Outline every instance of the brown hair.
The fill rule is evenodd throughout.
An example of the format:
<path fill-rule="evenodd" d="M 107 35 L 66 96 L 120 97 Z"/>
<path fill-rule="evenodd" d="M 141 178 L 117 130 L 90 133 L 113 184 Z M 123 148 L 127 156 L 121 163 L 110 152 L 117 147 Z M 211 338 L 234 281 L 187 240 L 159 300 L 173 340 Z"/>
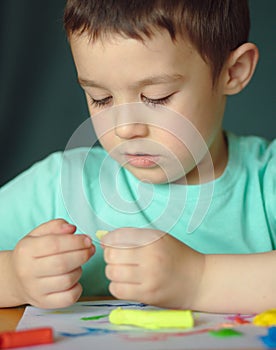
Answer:
<path fill-rule="evenodd" d="M 145 36 L 150 38 L 156 29 L 164 29 L 168 31 L 173 41 L 178 34 L 187 37 L 205 61 L 210 65 L 214 82 L 217 80 L 224 63 L 230 52 L 248 40 L 250 24 L 249 11 L 247 0 L 129 0 L 67 0 L 64 15 L 64 24 L 68 37 L 72 34 L 80 34 L 87 32 L 93 41 L 113 33 L 143 41 Z"/>

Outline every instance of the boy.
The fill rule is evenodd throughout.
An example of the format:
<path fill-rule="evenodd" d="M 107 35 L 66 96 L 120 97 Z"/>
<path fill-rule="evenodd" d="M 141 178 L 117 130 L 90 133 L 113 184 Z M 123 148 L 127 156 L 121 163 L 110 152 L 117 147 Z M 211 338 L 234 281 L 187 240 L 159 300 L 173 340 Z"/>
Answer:
<path fill-rule="evenodd" d="M 248 6 L 246 0 L 162 1 L 125 1 L 68 0 L 65 12 L 65 25 L 77 70 L 78 78 L 87 98 L 93 124 L 103 148 L 88 149 L 82 148 L 54 154 L 30 169 L 2 189 L 0 195 L 0 215 L 3 228 L 0 259 L 1 307 L 28 303 L 41 307 L 64 307 L 76 301 L 81 293 L 98 295 L 107 293 L 107 288 L 117 298 L 135 300 L 164 307 L 181 308 L 213 312 L 258 312 L 275 306 L 276 278 L 276 222 L 275 218 L 276 172 L 276 145 L 256 137 L 239 138 L 223 131 L 221 125 L 227 96 L 241 91 L 252 78 L 258 59 L 258 51 L 255 45 L 247 42 L 249 26 Z M 99 228 L 111 231 L 101 241 L 104 249 L 93 245 L 90 238 Z M 191 231 L 189 225 L 199 202 L 201 206 Z"/>

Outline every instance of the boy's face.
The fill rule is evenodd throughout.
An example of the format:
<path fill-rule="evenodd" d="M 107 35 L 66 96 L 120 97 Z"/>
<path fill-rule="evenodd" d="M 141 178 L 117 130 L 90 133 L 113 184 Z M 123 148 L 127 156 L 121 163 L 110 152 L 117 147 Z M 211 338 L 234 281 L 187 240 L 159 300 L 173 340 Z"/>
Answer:
<path fill-rule="evenodd" d="M 100 141 L 104 148 L 126 168 L 134 174 L 138 179 L 155 183 L 173 182 L 178 183 L 198 183 L 196 165 L 187 146 L 177 138 L 174 131 L 176 123 L 182 128 L 187 127 L 187 123 L 179 124 L 179 113 L 183 119 L 190 121 L 202 136 L 213 159 L 215 175 L 219 175 L 219 170 L 225 162 L 226 146 L 223 140 L 221 125 L 225 104 L 222 77 L 213 89 L 211 72 L 209 66 L 189 42 L 180 40 L 173 43 L 168 33 L 164 30 L 143 42 L 115 35 L 92 43 L 86 35 L 71 36 L 71 47 L 80 83 L 85 92 L 96 133 L 99 128 L 97 124 L 100 119 L 92 116 L 113 106 L 125 105 L 111 110 L 117 110 L 111 117 L 113 127 L 107 126 L 105 132 L 98 133 Z M 144 109 L 152 110 L 161 105 L 176 112 L 174 117 L 172 111 L 166 116 L 165 108 L 160 109 L 160 121 L 169 116 L 169 121 L 166 121 L 166 128 L 148 123 L 142 118 L 139 122 L 131 119 L 135 112 L 139 112 L 133 102 L 141 102 L 145 105 Z M 126 116 L 124 106 L 131 106 Z"/>

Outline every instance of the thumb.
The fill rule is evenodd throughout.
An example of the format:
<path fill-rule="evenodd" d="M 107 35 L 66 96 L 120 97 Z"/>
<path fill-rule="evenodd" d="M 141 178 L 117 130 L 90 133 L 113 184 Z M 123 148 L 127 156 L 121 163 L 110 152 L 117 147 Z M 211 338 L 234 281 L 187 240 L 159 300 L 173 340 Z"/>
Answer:
<path fill-rule="evenodd" d="M 30 232 L 29 235 L 35 237 L 44 235 L 49 234 L 73 234 L 76 230 L 76 226 L 68 223 L 66 220 L 62 219 L 56 219 L 49 221 L 40 225 Z"/>
<path fill-rule="evenodd" d="M 105 246 L 116 248 L 136 248 L 144 246 L 151 244 L 160 239 L 166 235 L 166 233 L 162 231 L 151 229 L 146 229 L 130 227 L 124 227 L 126 228 L 121 228 L 111 231 L 107 234 L 101 239 L 101 243 Z"/>

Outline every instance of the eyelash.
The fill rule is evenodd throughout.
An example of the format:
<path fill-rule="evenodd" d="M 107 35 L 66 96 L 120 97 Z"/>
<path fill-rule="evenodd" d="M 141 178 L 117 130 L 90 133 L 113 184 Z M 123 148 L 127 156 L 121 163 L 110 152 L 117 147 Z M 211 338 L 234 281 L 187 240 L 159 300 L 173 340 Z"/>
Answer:
<path fill-rule="evenodd" d="M 159 99 L 154 99 L 148 98 L 144 96 L 141 96 L 142 101 L 147 104 L 151 106 L 156 107 L 158 105 L 165 105 L 169 103 L 171 98 L 173 94 L 171 94 L 167 96 Z"/>
<path fill-rule="evenodd" d="M 171 94 L 167 96 L 159 99 L 154 99 L 148 98 L 142 95 L 141 98 L 141 100 L 145 103 L 154 107 L 158 105 L 164 105 L 168 104 L 173 94 Z M 98 100 L 93 99 L 90 95 L 89 97 L 89 101 L 91 105 L 95 107 L 102 108 L 108 105 L 108 104 L 112 98 L 111 96 Z"/>

